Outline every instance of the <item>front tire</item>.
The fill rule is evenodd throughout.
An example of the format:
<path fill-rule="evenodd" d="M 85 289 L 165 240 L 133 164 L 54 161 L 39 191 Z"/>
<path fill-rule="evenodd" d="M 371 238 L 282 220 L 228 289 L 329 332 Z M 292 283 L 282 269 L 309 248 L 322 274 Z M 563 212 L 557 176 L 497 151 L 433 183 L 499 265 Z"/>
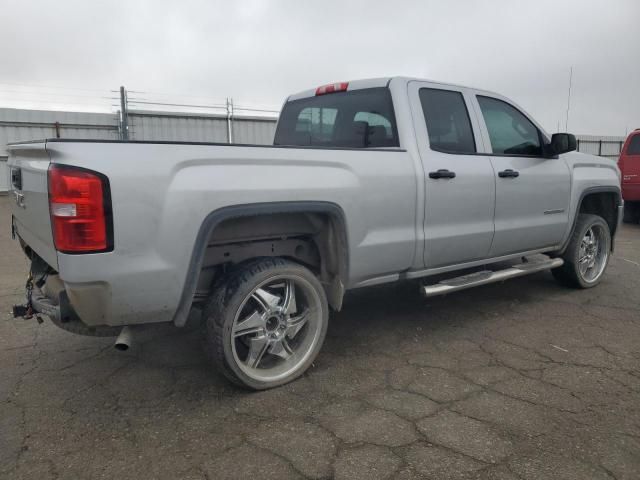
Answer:
<path fill-rule="evenodd" d="M 608 224 L 602 217 L 591 214 L 579 214 L 574 230 L 566 250 L 561 257 L 565 262 L 563 266 L 552 270 L 552 274 L 560 283 L 570 287 L 586 289 L 596 286 L 601 280 L 609 260 L 611 248 L 611 236 Z"/>
<path fill-rule="evenodd" d="M 290 382 L 303 374 L 316 358 L 325 338 L 328 324 L 328 305 L 324 289 L 315 275 L 306 268 L 296 263 L 279 258 L 265 258 L 242 266 L 228 277 L 224 284 L 213 293 L 204 312 L 207 342 L 215 366 L 235 384 L 257 390 L 269 389 Z"/>

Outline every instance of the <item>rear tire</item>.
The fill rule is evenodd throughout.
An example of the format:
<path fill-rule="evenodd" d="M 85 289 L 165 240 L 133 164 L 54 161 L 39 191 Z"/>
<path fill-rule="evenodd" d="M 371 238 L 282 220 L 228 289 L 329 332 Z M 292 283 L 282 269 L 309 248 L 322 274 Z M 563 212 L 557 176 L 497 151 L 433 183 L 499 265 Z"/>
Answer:
<path fill-rule="evenodd" d="M 600 282 L 608 264 L 611 247 L 611 234 L 607 223 L 601 216 L 590 214 L 579 214 L 575 227 L 566 250 L 561 257 L 565 262 L 563 266 L 552 270 L 553 275 L 559 283 L 570 287 L 583 289 L 594 287 Z"/>
<path fill-rule="evenodd" d="M 246 264 L 230 274 L 224 283 L 212 295 L 204 311 L 204 319 L 206 326 L 206 340 L 214 366 L 235 384 L 255 390 L 269 389 L 292 381 L 304 373 L 315 359 L 325 339 L 328 322 L 328 304 L 324 290 L 316 276 L 306 268 L 296 263 L 280 258 L 264 258 Z"/>

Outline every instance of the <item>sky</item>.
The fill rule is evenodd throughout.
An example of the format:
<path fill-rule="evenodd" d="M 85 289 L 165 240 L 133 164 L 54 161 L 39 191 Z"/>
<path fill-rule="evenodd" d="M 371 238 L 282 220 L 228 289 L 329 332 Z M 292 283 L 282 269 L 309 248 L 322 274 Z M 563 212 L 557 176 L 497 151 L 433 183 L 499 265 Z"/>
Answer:
<path fill-rule="evenodd" d="M 361 78 L 406 75 L 496 91 L 514 100 L 550 132 L 567 131 L 578 134 L 621 135 L 640 126 L 640 0 L 529 0 L 397 0 L 391 1 L 337 0 L 186 0 L 176 1 L 0 0 L 3 21 L 0 30 L 0 107 L 21 108 L 116 111 L 118 86 L 127 86 L 132 108 L 171 108 L 132 102 L 141 101 L 187 105 L 220 105 L 230 96 L 236 105 L 277 111 L 288 94 L 329 83 Z M 566 130 L 570 67 L 573 71 L 568 124 Z M 195 107 L 171 107 L 183 110 L 204 111 Z"/>

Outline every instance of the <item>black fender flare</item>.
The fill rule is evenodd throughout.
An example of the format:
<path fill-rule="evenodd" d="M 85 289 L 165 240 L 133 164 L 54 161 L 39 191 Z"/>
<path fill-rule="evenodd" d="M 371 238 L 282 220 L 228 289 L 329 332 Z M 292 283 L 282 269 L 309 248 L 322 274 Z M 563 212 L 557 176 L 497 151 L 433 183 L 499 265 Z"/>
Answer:
<path fill-rule="evenodd" d="M 621 205 L 622 197 L 620 188 L 613 186 L 598 186 L 594 187 L 588 187 L 581 192 L 580 197 L 576 205 L 576 208 L 568 235 L 562 246 L 556 253 L 558 255 L 562 255 L 567 248 L 575 227 L 581 207 L 585 197 L 592 194 L 601 193 L 614 193 L 617 197 L 617 205 Z M 613 251 L 615 231 L 611 233 L 612 237 L 611 247 Z M 616 212 L 616 225 L 619 223 L 618 212 Z"/>
<path fill-rule="evenodd" d="M 344 246 L 340 259 L 340 276 L 343 284 L 347 283 L 349 260 L 348 256 L 349 248 L 346 219 L 343 209 L 335 203 L 322 201 L 285 201 L 281 202 L 270 202 L 228 206 L 214 211 L 208 214 L 203 221 L 196 236 L 181 296 L 172 322 L 178 327 L 185 326 L 192 305 L 199 274 L 204 260 L 207 242 L 215 228 L 224 221 L 234 218 L 282 213 L 319 213 L 328 214 L 338 225 L 340 240 Z"/>

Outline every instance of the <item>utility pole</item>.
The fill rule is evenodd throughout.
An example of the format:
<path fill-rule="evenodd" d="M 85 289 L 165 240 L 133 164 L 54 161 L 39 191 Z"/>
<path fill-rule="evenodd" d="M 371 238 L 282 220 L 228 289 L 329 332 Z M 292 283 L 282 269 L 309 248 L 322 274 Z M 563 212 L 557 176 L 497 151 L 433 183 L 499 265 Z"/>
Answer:
<path fill-rule="evenodd" d="M 566 132 L 568 132 L 568 124 L 570 108 L 571 93 L 572 81 L 572 72 L 573 68 L 571 65 L 570 70 L 569 84 L 568 93 L 567 108 L 566 112 L 565 131 Z"/>
<path fill-rule="evenodd" d="M 120 121 L 121 139 L 126 141 L 129 140 L 128 112 L 128 105 L 127 92 L 124 86 L 120 86 L 120 100 L 121 106 L 120 117 Z"/>
<path fill-rule="evenodd" d="M 233 98 L 226 98 L 227 125 L 227 140 L 229 144 L 233 143 L 233 127 L 232 123 L 233 119 Z"/>

